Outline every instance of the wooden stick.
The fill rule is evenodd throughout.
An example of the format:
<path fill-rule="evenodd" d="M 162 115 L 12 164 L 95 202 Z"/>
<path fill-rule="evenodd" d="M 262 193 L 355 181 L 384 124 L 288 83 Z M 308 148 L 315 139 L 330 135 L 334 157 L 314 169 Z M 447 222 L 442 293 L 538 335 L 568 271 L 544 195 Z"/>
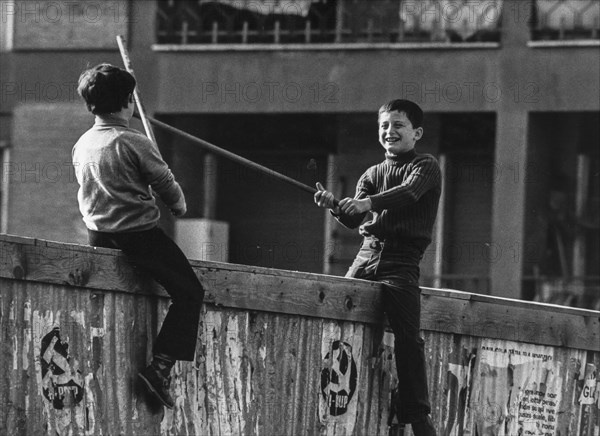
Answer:
<path fill-rule="evenodd" d="M 242 165 L 256 170 L 277 179 L 297 187 L 307 192 L 314 194 L 317 189 L 304 184 L 296 180 L 240 156 L 194 136 L 188 133 L 153 118 L 147 116 L 138 89 L 138 85 L 134 90 L 134 96 L 138 112 L 134 115 L 141 120 L 147 135 L 158 148 L 152 128 L 153 124 L 176 135 L 181 136 L 198 145 L 216 154 L 229 159 Z M 126 70 L 135 77 L 131 61 L 122 36 L 118 34 L 117 40 L 121 54 Z M 338 200 L 334 199 L 335 207 L 339 204 Z"/>
<path fill-rule="evenodd" d="M 157 144 L 151 125 L 148 121 L 139 90 L 139 86 L 136 85 L 133 93 L 139 115 L 143 125 L 147 136 L 156 146 Z M 120 34 L 116 37 L 119 48 L 124 65 L 127 71 L 135 78 L 135 75 L 126 45 L 124 39 Z"/>
<path fill-rule="evenodd" d="M 146 118 L 152 124 L 171 133 L 184 138 L 195 144 L 200 146 L 212 152 L 217 155 L 224 157 L 244 166 L 258 171 L 277 179 L 299 188 L 307 192 L 313 193 L 317 192 L 316 188 L 307 185 L 271 169 L 254 162 L 229 151 L 221 148 L 211 143 L 196 137 L 186 132 L 151 117 Z M 140 117 L 137 113 L 133 116 Z"/>

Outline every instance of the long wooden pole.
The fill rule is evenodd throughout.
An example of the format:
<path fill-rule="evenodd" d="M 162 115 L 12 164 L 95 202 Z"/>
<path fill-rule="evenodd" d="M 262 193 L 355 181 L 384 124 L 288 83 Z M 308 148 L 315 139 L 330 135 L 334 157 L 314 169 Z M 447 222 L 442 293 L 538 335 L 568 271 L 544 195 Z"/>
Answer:
<path fill-rule="evenodd" d="M 146 113 L 139 90 L 139 86 L 136 86 L 133 93 L 139 115 L 145 130 L 146 134 L 158 148 L 156 140 L 150 123 L 147 118 Z M 126 70 L 135 78 L 135 75 L 132 64 L 124 39 L 120 34 L 116 38 L 123 62 Z"/>
<path fill-rule="evenodd" d="M 153 142 L 156 146 L 156 140 L 152 128 L 152 124 L 176 135 L 184 137 L 194 144 L 201 146 L 217 155 L 227 158 L 242 165 L 253 169 L 284 182 L 297 187 L 307 192 L 314 194 L 317 190 L 296 180 L 240 156 L 194 136 L 181 130 L 148 116 L 144 108 L 138 88 L 138 85 L 134 90 L 134 97 L 136 102 L 137 112 L 135 116 L 141 120 L 147 135 Z M 126 70 L 135 77 L 134 71 L 132 65 L 123 37 L 119 34 L 116 38 L 118 43 L 119 48 Z M 338 200 L 334 198 L 334 204 L 338 206 Z"/>
<path fill-rule="evenodd" d="M 297 187 L 307 192 L 314 194 L 317 190 L 314 188 L 271 169 L 261 165 L 215 145 L 209 142 L 196 137 L 184 131 L 151 117 L 146 118 L 151 124 L 175 135 L 182 137 L 195 144 L 215 154 L 240 164 L 244 166 L 258 171 L 284 182 Z M 137 113 L 133 116 L 140 117 Z"/>

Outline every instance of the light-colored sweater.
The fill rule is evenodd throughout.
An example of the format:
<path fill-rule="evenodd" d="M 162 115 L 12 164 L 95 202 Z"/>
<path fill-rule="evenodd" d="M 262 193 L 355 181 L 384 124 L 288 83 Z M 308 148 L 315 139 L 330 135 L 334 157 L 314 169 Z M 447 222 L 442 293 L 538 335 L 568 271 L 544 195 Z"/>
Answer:
<path fill-rule="evenodd" d="M 114 117 L 97 117 L 94 126 L 81 136 L 72 151 L 72 159 L 77 180 L 80 186 L 78 193 L 79 208 L 88 229 L 104 232 L 126 232 L 147 230 L 155 226 L 161 216 L 150 188 L 156 192 L 167 206 L 173 210 L 184 209 L 185 202 L 182 190 L 156 148 L 148 138 L 139 132 L 130 128 L 124 120 Z"/>

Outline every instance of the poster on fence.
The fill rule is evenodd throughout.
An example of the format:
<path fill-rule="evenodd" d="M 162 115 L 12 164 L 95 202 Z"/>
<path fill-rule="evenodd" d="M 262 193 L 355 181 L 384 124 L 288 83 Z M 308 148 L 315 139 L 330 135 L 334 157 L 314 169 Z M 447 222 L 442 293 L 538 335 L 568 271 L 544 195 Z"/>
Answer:
<path fill-rule="evenodd" d="M 557 432 L 557 424 L 562 392 L 563 379 L 562 364 L 556 361 L 553 348 L 544 346 L 489 339 L 484 339 L 481 343 L 478 364 L 475 372 L 478 376 L 474 382 L 470 404 L 472 408 L 478 435 L 493 436 L 510 436 L 514 435 L 531 436 L 554 436 Z"/>

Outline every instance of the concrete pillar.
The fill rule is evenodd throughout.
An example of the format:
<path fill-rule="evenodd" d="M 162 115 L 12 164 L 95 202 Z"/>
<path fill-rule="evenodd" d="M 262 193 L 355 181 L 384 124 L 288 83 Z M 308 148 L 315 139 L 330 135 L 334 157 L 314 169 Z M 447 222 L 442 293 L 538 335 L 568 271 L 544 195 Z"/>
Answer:
<path fill-rule="evenodd" d="M 492 295 L 512 298 L 521 298 L 521 290 L 525 212 L 525 193 L 527 141 L 527 113 L 517 112 L 501 112 L 498 115 L 495 164 L 496 176 L 494 187 L 492 213 L 492 243 L 490 251 L 490 259 L 491 291 Z"/>
<path fill-rule="evenodd" d="M 499 80 L 497 84 L 497 120 L 495 162 L 496 168 L 493 196 L 492 225 L 492 241 L 490 253 L 490 274 L 492 295 L 513 298 L 521 298 L 523 250 L 525 213 L 528 115 L 529 106 L 520 97 L 518 91 L 528 80 L 527 61 L 528 52 L 527 42 L 530 38 L 529 19 L 532 1 L 508 0 L 504 3 L 503 16 L 502 46 L 498 60 Z"/>

